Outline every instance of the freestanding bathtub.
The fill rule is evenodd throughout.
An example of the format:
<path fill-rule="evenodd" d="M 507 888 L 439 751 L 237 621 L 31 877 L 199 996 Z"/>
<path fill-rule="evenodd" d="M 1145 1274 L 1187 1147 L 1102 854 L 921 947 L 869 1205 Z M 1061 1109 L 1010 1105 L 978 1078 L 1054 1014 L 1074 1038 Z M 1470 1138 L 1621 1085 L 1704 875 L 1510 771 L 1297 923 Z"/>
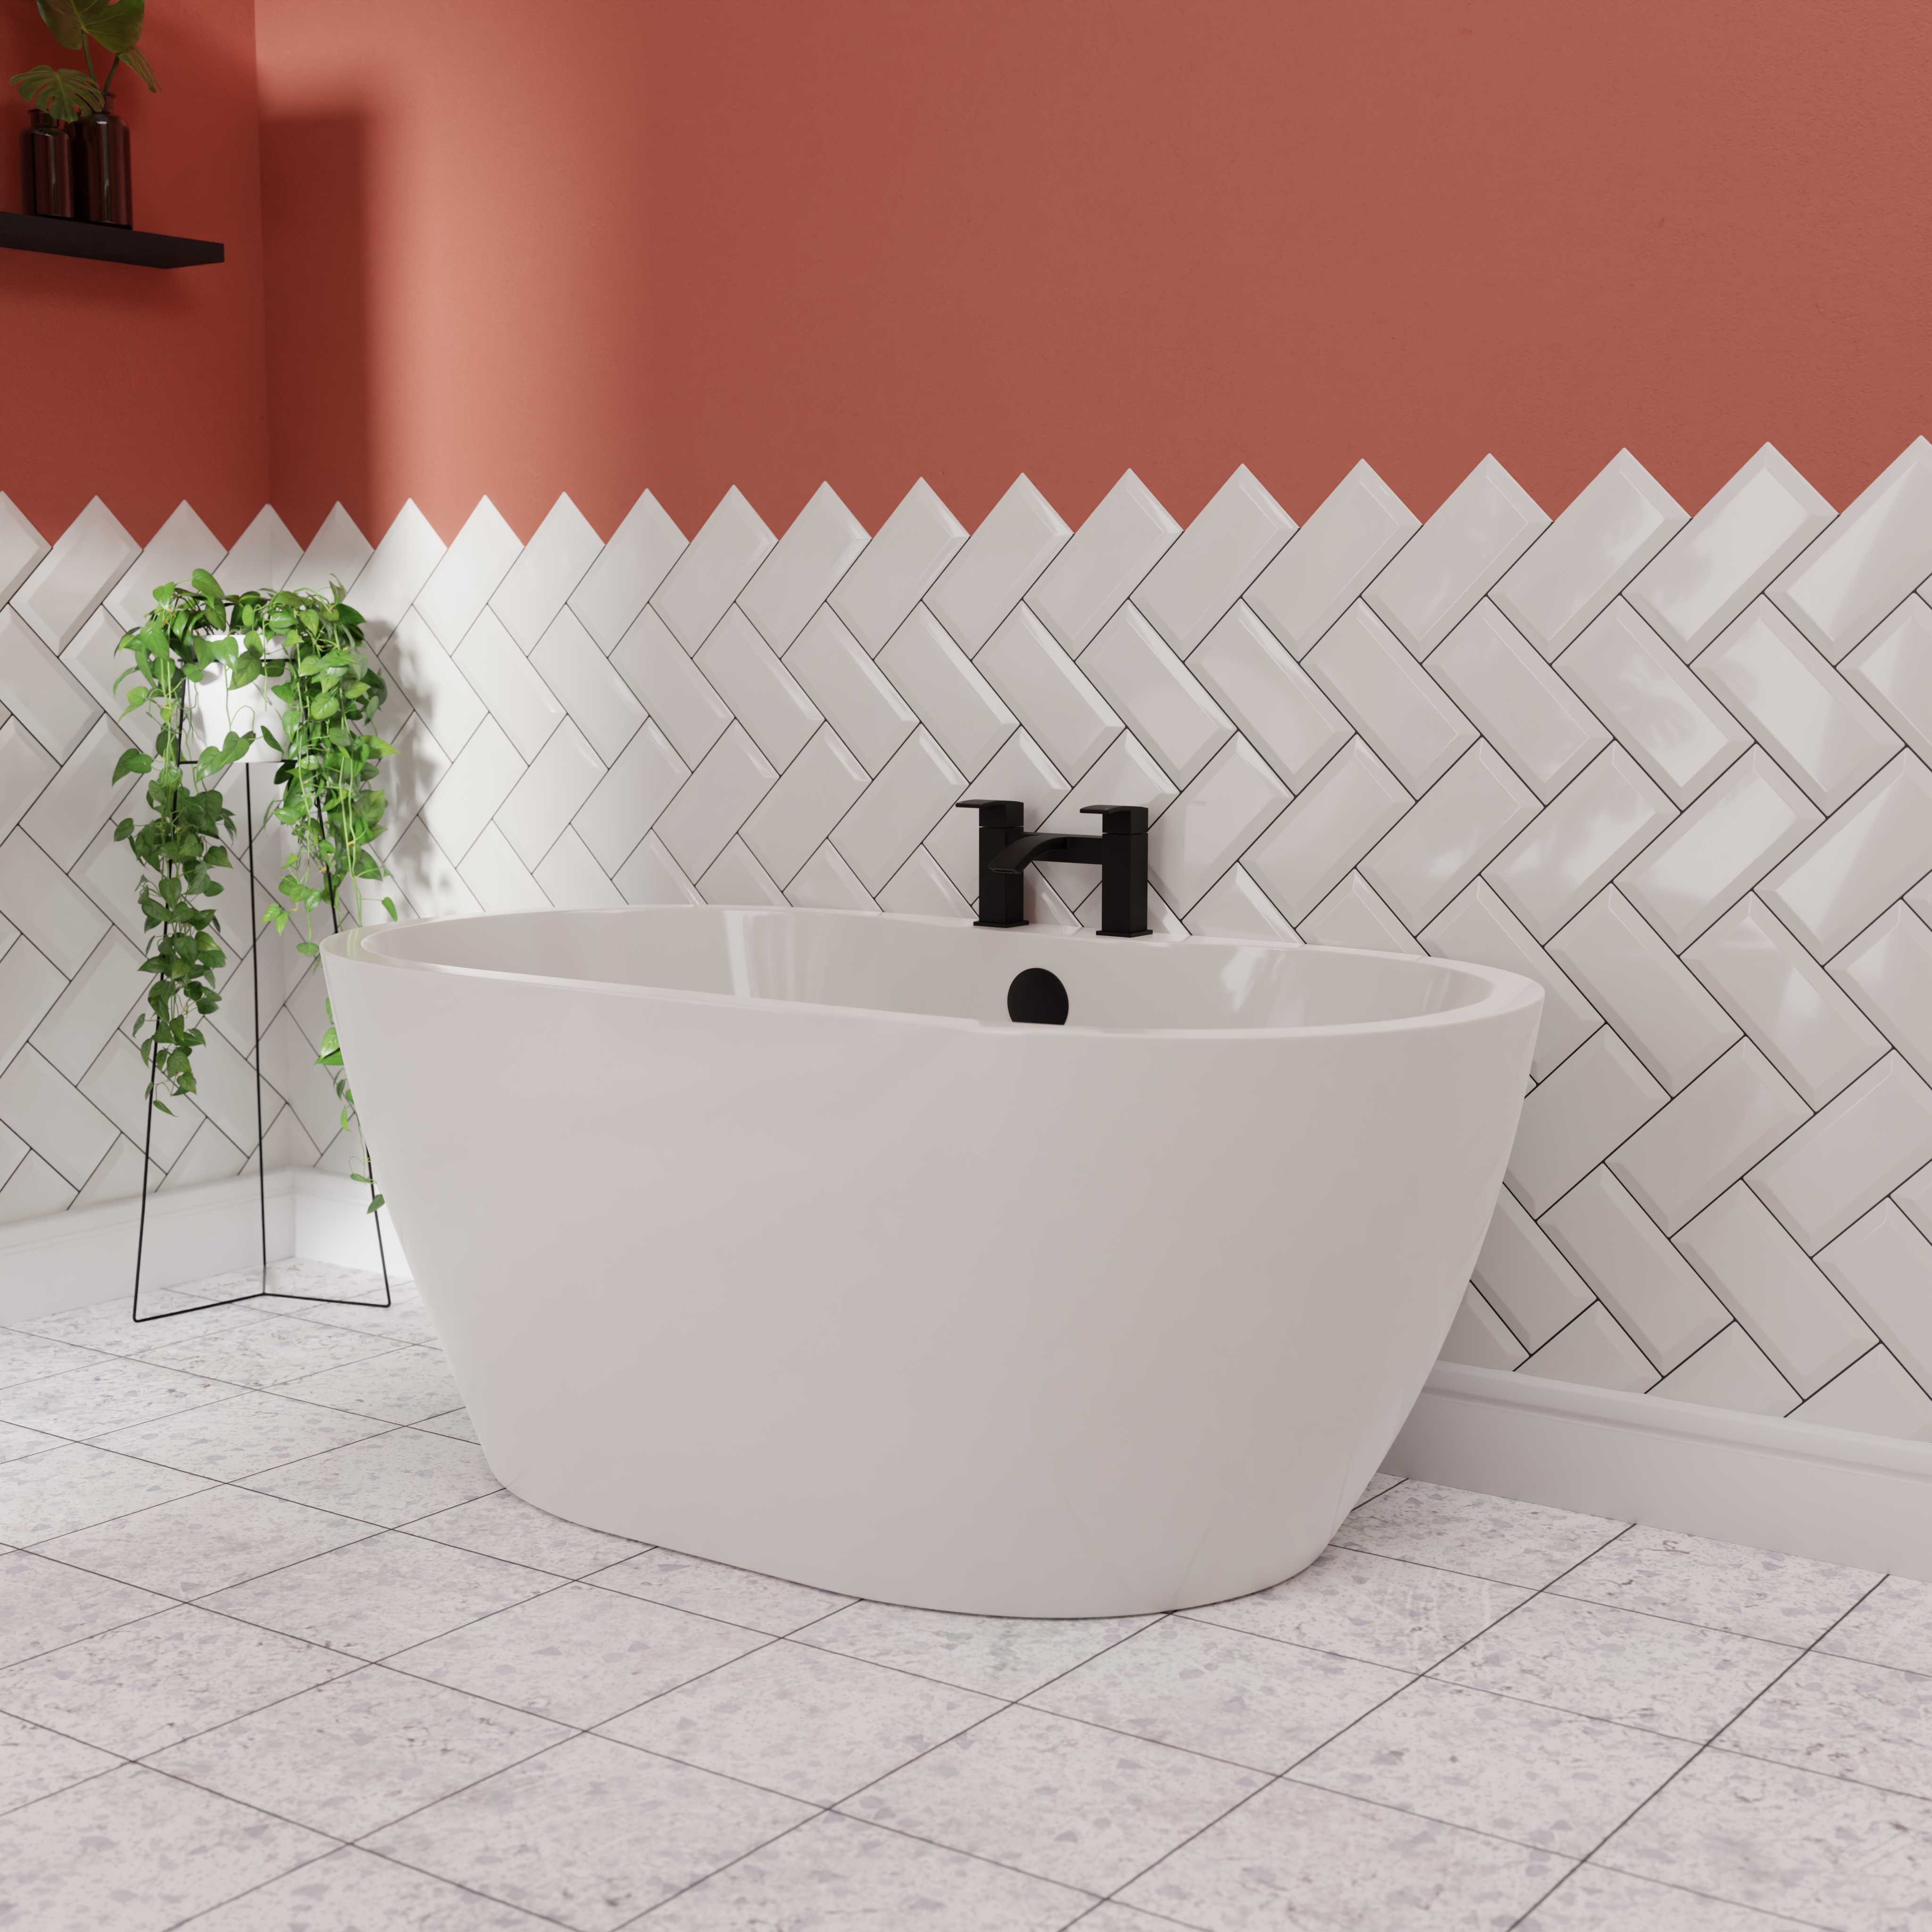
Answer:
<path fill-rule="evenodd" d="M 458 917 L 343 934 L 322 948 L 346 1061 L 394 1216 L 492 1468 L 516 1495 L 576 1522 L 834 1591 L 940 1610 L 1033 1616 L 1117 1615 L 1196 1605 L 1254 1591 L 1293 1574 L 1318 1554 L 1397 1432 L 1445 1336 L 1488 1222 L 1516 1124 L 1542 992 L 1504 972 L 1418 958 L 1244 942 L 978 929 L 962 921 L 803 910 L 642 908 Z M 1010 983 L 1036 966 L 1058 976 L 1071 1009 L 1063 1026 L 1010 1021 Z"/>

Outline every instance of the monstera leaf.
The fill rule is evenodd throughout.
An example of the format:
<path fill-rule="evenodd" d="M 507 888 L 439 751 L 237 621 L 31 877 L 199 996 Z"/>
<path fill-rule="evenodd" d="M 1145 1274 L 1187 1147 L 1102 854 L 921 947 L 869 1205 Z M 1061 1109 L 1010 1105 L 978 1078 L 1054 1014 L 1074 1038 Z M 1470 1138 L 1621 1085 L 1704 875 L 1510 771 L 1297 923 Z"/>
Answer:
<path fill-rule="evenodd" d="M 77 70 L 57 69 L 45 64 L 11 77 L 12 83 L 31 106 L 63 123 L 100 112 L 104 104 L 101 90 L 89 76 Z"/>
<path fill-rule="evenodd" d="M 132 70 L 153 92 L 158 88 L 151 68 L 137 46 L 145 22 L 145 0 L 37 0 L 38 11 L 48 28 L 63 46 L 79 51 L 90 38 Z"/>

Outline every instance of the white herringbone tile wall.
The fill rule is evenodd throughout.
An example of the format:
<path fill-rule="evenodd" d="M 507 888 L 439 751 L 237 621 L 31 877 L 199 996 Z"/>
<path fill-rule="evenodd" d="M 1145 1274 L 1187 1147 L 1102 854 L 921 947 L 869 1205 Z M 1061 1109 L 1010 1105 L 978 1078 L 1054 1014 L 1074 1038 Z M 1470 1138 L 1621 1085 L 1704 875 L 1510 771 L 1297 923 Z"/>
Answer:
<path fill-rule="evenodd" d="M 139 994 L 131 864 L 111 840 L 113 644 L 158 581 L 206 563 L 231 582 L 347 585 L 392 680 L 389 862 L 412 911 L 707 901 L 968 915 L 976 881 L 964 794 L 1022 797 L 1032 824 L 1072 827 L 1088 800 L 1148 803 L 1160 929 L 1432 953 L 1501 964 L 1539 979 L 1549 998 L 1508 1184 L 1446 1353 L 1466 1363 L 1932 1440 L 1932 447 L 1922 438 L 1840 514 L 1768 445 L 1693 517 L 1625 452 L 1554 520 L 1490 458 L 1424 524 L 1364 464 L 1299 528 L 1244 467 L 1185 530 L 1130 472 L 1076 532 L 1023 477 L 971 534 L 922 481 L 871 537 L 826 486 L 779 538 L 735 489 L 688 541 L 648 492 L 606 544 L 565 496 L 525 545 L 486 499 L 447 547 L 412 504 L 374 548 L 338 507 L 303 554 L 267 508 L 229 555 L 186 505 L 142 551 L 98 500 L 51 547 L 0 496 L 0 1219 L 46 1214 L 136 1190 L 141 1064 L 128 1033 Z M 326 1082 L 310 1066 L 321 1000 L 280 951 L 265 956 L 272 1163 L 348 1166 Z M 245 988 L 234 988 L 206 1058 L 202 1102 L 166 1124 L 155 1150 L 164 1186 L 241 1172 L 254 1138 Z M 1036 920 L 1095 923 L 1097 892 L 1082 869 L 1049 867 L 1029 886 Z"/>

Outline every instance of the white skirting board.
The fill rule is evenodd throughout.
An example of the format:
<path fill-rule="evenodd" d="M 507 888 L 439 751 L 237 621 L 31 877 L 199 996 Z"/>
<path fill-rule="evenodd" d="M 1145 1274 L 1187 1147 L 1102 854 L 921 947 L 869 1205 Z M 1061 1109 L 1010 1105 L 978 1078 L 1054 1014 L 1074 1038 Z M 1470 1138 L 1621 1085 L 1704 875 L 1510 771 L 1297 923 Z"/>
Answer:
<path fill-rule="evenodd" d="M 1466 1366 L 1438 1363 L 1384 1465 L 1393 1473 L 1521 1500 L 1932 1582 L 1932 1445 Z"/>
<path fill-rule="evenodd" d="M 140 1203 L 132 1198 L 0 1226 L 0 1324 L 131 1294 Z M 256 1178 L 252 1174 L 223 1181 L 160 1190 L 148 1198 L 142 1272 L 142 1287 L 165 1287 L 258 1266 L 262 1251 L 262 1216 Z M 366 1185 L 314 1169 L 284 1169 L 267 1176 L 267 1247 L 271 1260 L 295 1256 L 375 1270 L 380 1263 Z M 407 1278 L 408 1264 L 386 1208 L 381 1214 L 382 1236 L 392 1280 Z"/>

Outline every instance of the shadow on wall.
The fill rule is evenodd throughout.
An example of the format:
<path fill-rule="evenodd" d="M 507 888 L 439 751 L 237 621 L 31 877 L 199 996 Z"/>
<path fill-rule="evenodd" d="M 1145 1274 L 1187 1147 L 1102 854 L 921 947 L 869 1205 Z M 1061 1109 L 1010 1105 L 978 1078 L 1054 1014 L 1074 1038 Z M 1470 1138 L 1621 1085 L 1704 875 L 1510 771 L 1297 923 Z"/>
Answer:
<path fill-rule="evenodd" d="M 267 369 L 273 500 L 293 532 L 305 542 L 338 498 L 358 520 L 366 520 L 370 506 L 372 412 L 369 343 L 367 124 L 364 116 L 351 112 L 279 116 L 264 112 L 260 127 L 264 203 L 283 214 L 264 233 L 266 300 L 268 316 Z"/>

